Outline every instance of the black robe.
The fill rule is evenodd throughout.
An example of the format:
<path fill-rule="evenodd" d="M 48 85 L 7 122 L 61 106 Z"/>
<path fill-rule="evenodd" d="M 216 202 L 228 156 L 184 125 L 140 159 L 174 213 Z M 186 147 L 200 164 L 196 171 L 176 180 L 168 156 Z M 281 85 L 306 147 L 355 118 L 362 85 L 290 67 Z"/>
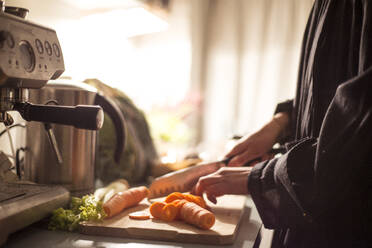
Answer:
<path fill-rule="evenodd" d="M 288 151 L 283 156 L 256 165 L 248 178 L 248 187 L 265 227 L 275 230 L 273 247 L 372 247 L 372 224 L 371 220 L 372 204 L 372 71 L 372 0 L 320 0 L 315 2 L 304 34 L 296 95 L 295 99 L 278 105 L 277 112 L 286 111 L 290 113 L 291 119 L 290 132 L 291 142 L 287 143 Z"/>

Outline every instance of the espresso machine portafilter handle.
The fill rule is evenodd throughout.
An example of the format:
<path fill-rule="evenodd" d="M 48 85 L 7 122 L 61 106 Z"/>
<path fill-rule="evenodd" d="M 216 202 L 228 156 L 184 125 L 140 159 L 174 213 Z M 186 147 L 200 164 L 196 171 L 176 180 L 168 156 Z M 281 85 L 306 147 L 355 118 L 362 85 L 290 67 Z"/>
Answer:
<path fill-rule="evenodd" d="M 47 123 L 52 123 L 56 124 L 69 125 L 82 129 L 94 130 L 98 130 L 102 127 L 104 119 L 103 111 L 101 107 L 96 105 L 82 105 L 70 106 L 50 105 L 46 105 L 32 104 L 27 102 L 25 103 L 17 103 L 14 105 L 14 109 L 17 110 L 26 121 L 35 121 Z"/>

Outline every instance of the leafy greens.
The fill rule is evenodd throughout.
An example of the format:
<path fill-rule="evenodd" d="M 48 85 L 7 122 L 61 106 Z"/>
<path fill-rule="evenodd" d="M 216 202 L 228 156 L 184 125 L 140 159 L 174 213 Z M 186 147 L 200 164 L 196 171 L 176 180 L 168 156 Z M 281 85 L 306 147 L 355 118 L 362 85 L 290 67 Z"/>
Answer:
<path fill-rule="evenodd" d="M 76 197 L 72 197 L 70 203 L 69 209 L 59 208 L 53 211 L 48 227 L 49 230 L 58 230 L 75 231 L 78 227 L 79 223 L 83 221 L 99 221 L 103 219 L 106 215 L 103 209 L 102 205 L 103 205 L 102 201 L 98 201 L 93 195 L 87 195 L 80 198 Z"/>

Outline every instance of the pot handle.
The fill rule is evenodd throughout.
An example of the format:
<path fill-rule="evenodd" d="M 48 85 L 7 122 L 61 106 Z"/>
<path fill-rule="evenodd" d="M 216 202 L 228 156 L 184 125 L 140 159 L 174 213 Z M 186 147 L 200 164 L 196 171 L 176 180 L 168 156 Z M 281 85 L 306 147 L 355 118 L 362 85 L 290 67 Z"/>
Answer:
<path fill-rule="evenodd" d="M 95 103 L 93 104 L 100 105 L 104 111 L 105 112 L 109 115 L 113 122 L 115 128 L 116 134 L 116 146 L 114 154 L 114 162 L 119 163 L 121 156 L 122 152 L 124 151 L 126 139 L 125 128 L 126 128 L 125 121 L 124 117 L 120 109 L 114 101 L 97 93 L 95 99 Z"/>

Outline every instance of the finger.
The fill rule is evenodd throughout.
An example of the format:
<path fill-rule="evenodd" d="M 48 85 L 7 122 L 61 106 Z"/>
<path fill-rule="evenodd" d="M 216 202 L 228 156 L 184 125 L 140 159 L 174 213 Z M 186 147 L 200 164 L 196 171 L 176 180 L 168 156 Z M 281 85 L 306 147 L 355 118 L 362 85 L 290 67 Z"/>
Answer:
<path fill-rule="evenodd" d="M 236 145 L 232 150 L 225 155 L 225 157 L 229 157 L 236 156 L 236 155 L 241 153 L 242 152 L 246 149 L 246 145 L 243 143 Z"/>
<path fill-rule="evenodd" d="M 262 162 L 268 160 L 272 159 L 274 156 L 274 154 L 267 153 L 267 154 L 262 155 L 260 159 L 257 161 L 256 161 L 249 166 L 253 166 L 251 167 L 255 166 L 257 164 Z"/>
<path fill-rule="evenodd" d="M 218 174 L 222 176 L 234 174 L 238 174 L 244 172 L 249 171 L 252 169 L 248 167 L 221 167 L 223 168 L 219 169 Z"/>
<path fill-rule="evenodd" d="M 214 196 L 210 194 L 205 194 L 207 195 L 207 199 L 211 202 L 215 204 L 217 203 L 217 200 L 215 196 L 214 198 Z"/>
<path fill-rule="evenodd" d="M 206 188 L 205 189 L 204 193 L 206 193 L 206 194 L 216 198 L 224 195 L 229 192 L 226 191 L 226 190 L 228 187 L 229 186 L 225 184 L 227 183 L 216 183 L 218 184 L 211 185 Z"/>
<path fill-rule="evenodd" d="M 205 190 L 208 186 L 216 183 L 219 182 L 221 177 L 220 176 L 211 174 L 211 175 L 200 177 L 196 185 L 195 186 L 195 190 L 194 190 L 196 195 L 202 195 Z"/>
<path fill-rule="evenodd" d="M 204 190 L 198 181 L 197 183 L 194 187 L 193 189 L 193 193 L 192 194 L 200 196 L 202 195 Z"/>
<path fill-rule="evenodd" d="M 198 182 L 200 186 L 204 187 L 208 187 L 210 185 L 215 184 L 221 181 L 221 176 L 218 174 L 214 174 L 216 173 L 205 176 L 201 177 L 200 178 Z"/>
<path fill-rule="evenodd" d="M 227 165 L 229 167 L 241 167 L 243 163 L 241 161 L 241 156 L 235 156 L 235 157 L 231 159 Z"/>
<path fill-rule="evenodd" d="M 252 153 L 249 149 L 248 151 L 245 152 L 239 155 L 238 155 L 231 159 L 227 166 L 236 167 L 244 166 L 244 164 L 260 156 L 257 154 Z"/>
<path fill-rule="evenodd" d="M 190 194 L 197 195 L 196 190 L 196 184 L 195 184 L 190 191 Z"/>
<path fill-rule="evenodd" d="M 233 147 L 231 151 L 226 154 L 225 157 L 230 157 L 234 156 L 243 152 L 249 147 L 250 143 L 251 142 L 247 142 L 247 140 L 244 140 L 242 141 Z"/>
<path fill-rule="evenodd" d="M 217 197 L 222 196 L 227 192 L 225 192 L 226 184 L 222 183 L 218 183 L 208 186 L 205 190 L 205 192 L 207 196 L 208 200 L 215 204 L 217 203 Z"/>

